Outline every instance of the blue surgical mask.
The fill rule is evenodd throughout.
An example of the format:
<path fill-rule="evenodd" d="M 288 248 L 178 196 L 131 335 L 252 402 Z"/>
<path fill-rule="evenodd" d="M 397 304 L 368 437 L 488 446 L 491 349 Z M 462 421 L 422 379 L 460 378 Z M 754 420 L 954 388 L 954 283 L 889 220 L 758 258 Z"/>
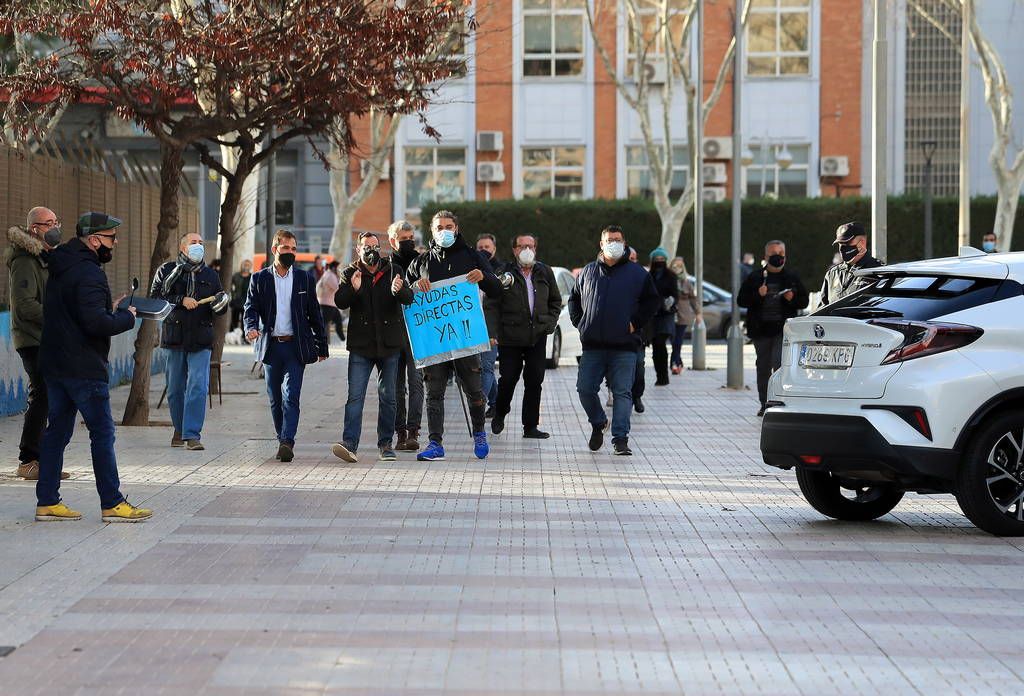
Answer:
<path fill-rule="evenodd" d="M 992 241 L 984 241 L 982 245 L 983 251 L 990 253 L 996 251 L 996 243 Z"/>
<path fill-rule="evenodd" d="M 436 243 L 443 248 L 447 248 L 452 246 L 455 240 L 455 234 L 454 230 L 440 229 L 433 232 L 433 236 L 435 243 Z"/>
<path fill-rule="evenodd" d="M 204 244 L 198 243 L 187 246 L 187 255 L 190 261 L 194 263 L 198 263 L 202 261 L 204 257 Z"/>

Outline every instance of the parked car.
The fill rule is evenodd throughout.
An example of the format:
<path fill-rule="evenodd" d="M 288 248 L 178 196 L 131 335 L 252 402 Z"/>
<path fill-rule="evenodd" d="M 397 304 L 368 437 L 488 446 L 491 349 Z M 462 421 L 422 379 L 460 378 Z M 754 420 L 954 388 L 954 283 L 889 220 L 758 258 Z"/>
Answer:
<path fill-rule="evenodd" d="M 711 283 L 704 281 L 703 286 L 704 297 L 703 310 L 705 324 L 708 338 L 726 338 L 731 320 L 732 312 L 731 293 Z M 741 321 L 745 321 L 746 313 L 746 308 L 739 308 Z M 696 281 L 694 277 L 690 275 L 690 281 L 695 285 Z"/>
<path fill-rule="evenodd" d="M 582 355 L 582 346 L 579 332 L 571 323 L 568 311 L 568 299 L 576 281 L 572 272 L 564 267 L 552 267 L 555 277 L 557 286 L 563 302 L 556 329 L 547 339 L 547 368 L 553 369 L 558 367 L 560 359 L 564 357 L 579 359 Z"/>
<path fill-rule="evenodd" d="M 810 505 L 826 516 L 847 520 L 871 520 L 891 512 L 907 491 L 954 494 L 964 514 L 978 527 L 995 535 L 1024 536 L 1024 349 L 1021 326 L 1024 304 L 1024 253 L 988 254 L 968 249 L 959 257 L 892 265 L 863 272 L 878 278 L 862 291 L 785 324 L 782 367 L 772 376 L 759 446 L 765 463 L 785 469 L 795 468 L 800 489 Z"/>

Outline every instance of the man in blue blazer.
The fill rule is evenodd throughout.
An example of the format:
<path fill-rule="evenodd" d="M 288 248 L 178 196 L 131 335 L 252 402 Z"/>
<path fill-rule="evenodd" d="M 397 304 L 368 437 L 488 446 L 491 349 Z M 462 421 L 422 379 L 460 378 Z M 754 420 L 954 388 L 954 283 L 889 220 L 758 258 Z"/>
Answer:
<path fill-rule="evenodd" d="M 307 273 L 293 269 L 297 247 L 295 235 L 286 230 L 278 230 L 273 241 L 274 265 L 252 274 L 244 310 L 244 324 L 247 340 L 255 342 L 255 355 L 263 363 L 272 416 L 279 443 L 277 458 L 289 463 L 294 457 L 293 451 L 300 410 L 300 397 L 305 365 L 325 360 L 328 356 L 328 340 L 312 277 Z"/>

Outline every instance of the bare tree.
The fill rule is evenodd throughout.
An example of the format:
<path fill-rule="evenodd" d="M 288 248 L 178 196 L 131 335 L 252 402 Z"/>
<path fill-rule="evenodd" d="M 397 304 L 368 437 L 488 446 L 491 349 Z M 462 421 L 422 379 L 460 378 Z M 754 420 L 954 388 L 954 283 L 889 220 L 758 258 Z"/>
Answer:
<path fill-rule="evenodd" d="M 691 39 L 696 17 L 697 0 L 598 0 L 593 8 L 585 3 L 590 34 L 604 67 L 625 103 L 636 113 L 643 141 L 655 207 L 662 224 L 660 246 L 671 251 L 677 248 L 682 226 L 694 203 L 696 193 L 693 174 L 702 161 L 701 144 L 695 142 L 695 121 L 691 116 L 695 111 L 696 99 L 702 99 L 701 112 L 704 123 L 719 99 L 731 72 L 736 43 L 733 36 L 719 66 L 714 84 L 707 98 L 703 98 L 703 80 L 691 72 Z M 671 116 L 675 97 L 681 90 L 687 106 L 686 142 L 690 144 L 689 158 L 691 174 L 683 190 L 672 201 L 673 157 L 672 149 L 680 134 L 673 132 Z M 621 70 L 613 61 L 611 51 L 618 39 L 618 32 L 607 32 L 606 26 L 616 27 L 617 12 L 620 5 L 627 16 L 625 70 Z M 662 61 L 665 66 L 665 80 L 660 85 L 655 83 L 653 74 L 644 68 L 651 63 Z M 651 107 L 656 104 L 661 105 L 661 119 L 657 122 L 652 118 Z M 742 9 L 743 27 L 749 15 L 750 0 L 745 0 Z"/>
<path fill-rule="evenodd" d="M 1011 247 L 1017 210 L 1024 181 L 1024 147 L 1014 142 L 1013 129 L 1014 99 L 1003 60 L 996 48 L 984 35 L 979 24 L 975 0 L 937 0 L 961 15 L 966 5 L 971 19 L 969 29 L 972 46 L 977 54 L 984 84 L 985 100 L 992 120 L 994 140 L 988 158 L 997 183 L 997 207 L 993 230 L 997 237 L 1000 251 L 1009 251 Z M 950 40 L 959 52 L 960 42 L 923 0 L 908 0 L 910 7 Z"/>

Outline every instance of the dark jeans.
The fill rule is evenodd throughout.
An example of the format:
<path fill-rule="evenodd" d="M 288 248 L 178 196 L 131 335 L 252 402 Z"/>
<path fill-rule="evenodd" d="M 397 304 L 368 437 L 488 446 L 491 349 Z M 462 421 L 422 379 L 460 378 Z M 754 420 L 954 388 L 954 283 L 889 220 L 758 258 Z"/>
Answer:
<path fill-rule="evenodd" d="M 546 335 L 531 347 L 516 347 L 499 345 L 499 370 L 498 393 L 495 409 L 495 414 L 503 417 L 510 412 L 513 395 L 521 373 L 524 381 L 524 394 L 522 404 L 522 422 L 524 429 L 535 428 L 539 423 L 541 395 L 546 366 Z"/>
<path fill-rule="evenodd" d="M 379 371 L 377 384 L 379 405 L 377 431 L 377 447 L 390 446 L 394 435 L 396 416 L 395 385 L 400 353 L 381 358 L 372 358 L 350 353 L 348 363 L 348 399 L 345 407 L 342 443 L 350 450 L 354 452 L 358 449 L 362 423 L 362 417 L 368 382 L 374 366 Z"/>
<path fill-rule="evenodd" d="M 282 343 L 268 337 L 269 344 L 264 360 L 264 372 L 275 431 L 280 442 L 294 445 L 300 411 L 300 398 L 305 366 L 300 357 L 296 340 Z"/>
<path fill-rule="evenodd" d="M 461 384 L 467 400 L 473 433 L 484 432 L 485 422 L 486 400 L 482 391 L 480 362 L 478 354 L 425 367 L 423 371 L 426 391 L 426 405 L 429 435 L 431 441 L 441 443 L 444 430 L 444 399 L 448 380 L 454 370 Z"/>
<path fill-rule="evenodd" d="M 424 391 L 423 372 L 415 366 L 411 350 L 407 345 L 400 355 L 397 369 L 396 388 L 396 429 L 404 429 L 408 431 L 419 431 L 421 426 L 424 397 Z M 408 396 L 406 399 L 406 388 L 408 384 Z"/>
<path fill-rule="evenodd" d="M 320 305 L 321 310 L 325 325 L 325 329 L 328 328 L 328 324 L 333 322 L 336 334 L 340 340 L 344 340 L 343 318 L 341 312 L 336 306 L 330 305 Z"/>
<path fill-rule="evenodd" d="M 109 387 L 106 381 L 69 378 L 51 378 L 46 381 L 49 408 L 48 413 L 49 422 L 43 436 L 40 451 L 40 471 L 36 489 L 38 506 L 56 505 L 60 500 L 59 489 L 65 449 L 73 434 L 76 414 L 80 412 L 90 435 L 92 463 L 102 509 L 113 508 L 125 499 L 119 491 L 119 481 L 114 449 L 115 428 L 110 409 Z"/>
<path fill-rule="evenodd" d="M 641 398 L 645 392 L 646 381 L 645 380 L 645 364 L 646 346 L 639 348 L 636 353 L 634 374 L 631 391 L 631 395 L 633 399 Z M 613 391 L 610 380 L 609 381 L 609 389 Z"/>
<path fill-rule="evenodd" d="M 683 342 L 690 327 L 684 324 L 676 324 L 672 342 L 671 365 L 683 367 L 681 355 L 681 350 Z"/>
<path fill-rule="evenodd" d="M 20 443 L 19 461 L 23 464 L 33 461 L 38 461 L 41 440 L 46 426 L 48 405 L 45 383 L 38 369 L 38 347 L 25 347 L 17 350 L 28 378 L 27 401 L 27 409 L 25 413 Z"/>
<path fill-rule="evenodd" d="M 485 395 L 489 407 L 496 405 L 498 394 L 498 389 L 497 380 L 495 376 L 495 363 L 498 356 L 498 348 L 493 346 L 490 350 L 479 354 L 481 363 L 482 389 Z"/>
<path fill-rule="evenodd" d="M 667 342 L 670 337 L 667 333 L 654 336 L 652 344 L 652 353 L 657 382 L 666 384 L 669 380 L 669 366 L 668 359 Z"/>
<path fill-rule="evenodd" d="M 592 425 L 600 426 L 608 421 L 599 396 L 599 387 L 606 378 L 613 396 L 612 429 L 613 440 L 620 440 L 628 437 L 630 429 L 630 415 L 632 407 L 631 389 L 637 361 L 638 352 L 627 350 L 612 350 L 584 349 L 578 368 L 577 389 L 580 401 Z"/>
<path fill-rule="evenodd" d="M 242 320 L 244 312 L 244 306 L 235 306 L 231 305 L 231 321 L 229 330 L 233 330 L 242 327 Z"/>
<path fill-rule="evenodd" d="M 781 333 L 774 336 L 760 337 L 752 339 L 756 355 L 757 386 L 760 402 L 763 406 L 767 400 L 767 389 L 769 380 L 773 372 L 781 366 L 781 354 L 783 337 Z"/>

